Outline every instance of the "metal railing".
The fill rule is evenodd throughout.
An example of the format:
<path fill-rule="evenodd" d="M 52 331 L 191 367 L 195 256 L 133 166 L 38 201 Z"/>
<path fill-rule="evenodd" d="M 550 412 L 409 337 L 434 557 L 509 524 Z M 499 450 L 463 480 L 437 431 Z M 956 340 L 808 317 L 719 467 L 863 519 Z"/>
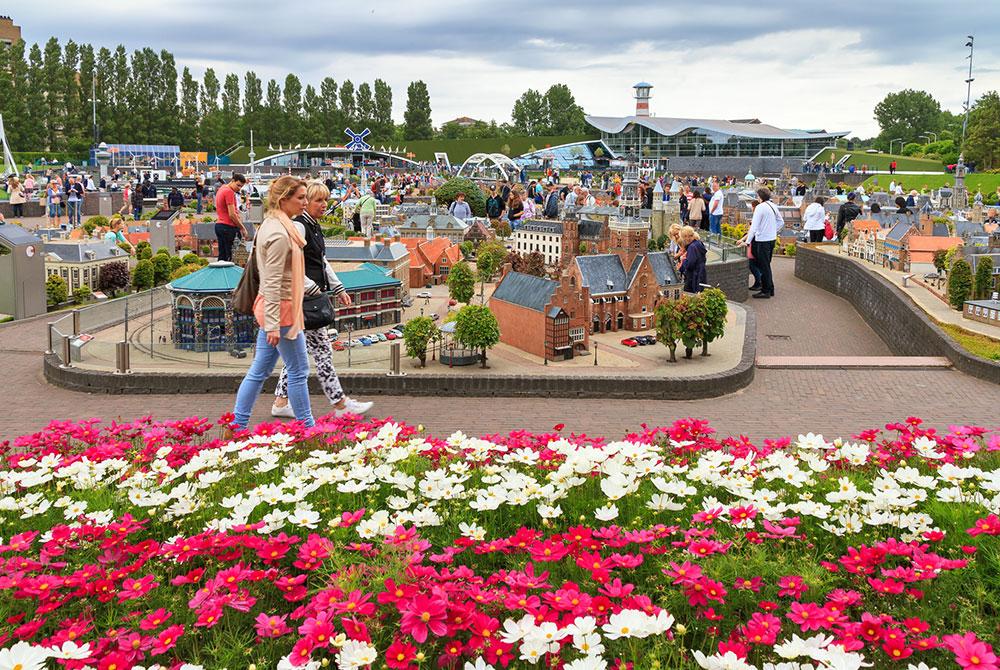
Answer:
<path fill-rule="evenodd" d="M 701 231 L 702 239 L 710 250 L 716 251 L 719 255 L 723 263 L 733 258 L 746 257 L 746 251 L 744 247 L 740 246 L 738 240 L 724 235 L 720 233 L 713 233 Z"/>

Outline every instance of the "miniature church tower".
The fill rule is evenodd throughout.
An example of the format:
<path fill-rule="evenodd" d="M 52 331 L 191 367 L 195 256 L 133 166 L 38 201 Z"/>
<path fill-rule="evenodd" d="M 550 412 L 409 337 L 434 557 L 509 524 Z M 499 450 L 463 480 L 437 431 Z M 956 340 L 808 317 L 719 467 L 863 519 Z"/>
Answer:
<path fill-rule="evenodd" d="M 648 237 L 649 225 L 640 218 L 641 203 L 638 191 L 638 163 L 630 156 L 623 173 L 621 196 L 618 215 L 609 220 L 610 244 L 610 252 L 619 256 L 625 269 L 628 270 L 636 257 L 645 253 Z"/>
<path fill-rule="evenodd" d="M 955 178 L 952 199 L 952 205 L 955 210 L 966 210 L 968 207 L 968 192 L 964 180 L 967 170 L 964 161 L 964 154 L 960 154 L 959 160 L 955 168 Z"/>

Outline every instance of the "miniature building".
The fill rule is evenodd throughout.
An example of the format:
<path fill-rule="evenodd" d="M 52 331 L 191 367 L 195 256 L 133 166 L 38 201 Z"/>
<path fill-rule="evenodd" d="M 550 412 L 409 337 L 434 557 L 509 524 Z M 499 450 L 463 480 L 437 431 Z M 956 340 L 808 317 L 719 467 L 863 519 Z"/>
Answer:
<path fill-rule="evenodd" d="M 884 265 L 896 270 L 905 270 L 908 262 L 907 255 L 907 246 L 909 237 L 917 234 L 917 229 L 908 222 L 901 221 L 895 225 L 887 232 L 884 243 L 885 254 L 883 261 Z"/>
<path fill-rule="evenodd" d="M 172 297 L 172 338 L 175 348 L 199 352 L 209 351 L 231 351 L 251 346 L 255 342 L 258 328 L 253 316 L 236 313 L 232 305 L 233 292 L 242 277 L 243 269 L 229 262 L 217 261 L 195 272 L 173 281 L 167 287 Z"/>
<path fill-rule="evenodd" d="M 500 324 L 501 341 L 540 357 L 570 359 L 579 351 L 586 351 L 589 347 L 589 339 L 585 325 L 584 307 L 589 295 L 585 289 L 579 290 L 573 287 L 572 295 L 561 282 L 507 270 L 490 300 L 489 306 Z M 568 310 L 564 303 L 572 304 Z"/>
<path fill-rule="evenodd" d="M 410 252 L 398 237 L 378 240 L 355 238 L 348 240 L 326 240 L 326 257 L 329 261 L 339 263 L 361 263 L 368 262 L 388 269 L 392 277 L 400 282 L 404 294 L 408 294 L 410 287 Z"/>
<path fill-rule="evenodd" d="M 560 221 L 538 220 L 527 220 L 517 230 L 513 231 L 511 238 L 514 246 L 514 250 L 521 254 L 526 254 L 537 251 L 542 254 L 547 265 L 555 265 L 560 262 L 562 247 L 563 225 Z"/>
<path fill-rule="evenodd" d="M 471 241 L 476 250 L 481 243 L 495 238 L 495 233 L 488 224 L 488 220 L 482 219 L 474 219 L 470 221 L 464 236 L 464 241 Z"/>
<path fill-rule="evenodd" d="M 417 238 L 406 238 L 401 240 L 409 252 L 409 274 L 408 283 L 409 287 L 423 287 L 429 284 L 434 285 L 445 283 L 451 268 L 462 259 L 461 247 L 447 238 L 440 237 L 432 240 Z"/>
<path fill-rule="evenodd" d="M 995 326 L 1000 326 L 1000 300 L 996 299 L 996 293 L 994 293 L 994 298 L 989 300 L 973 300 L 964 302 L 963 317 L 972 320 L 981 322 Z"/>
<path fill-rule="evenodd" d="M 43 244 L 40 238 L 17 225 L 9 224 L 0 224 L 0 313 L 12 315 L 16 320 L 46 313 L 47 303 L 45 288 L 46 276 L 45 258 L 42 252 Z"/>
<path fill-rule="evenodd" d="M 176 251 L 176 238 L 174 228 L 174 222 L 179 215 L 179 210 L 173 210 L 167 209 L 158 211 L 148 222 L 149 241 L 154 251 L 165 247 L 172 256 Z"/>
<path fill-rule="evenodd" d="M 908 261 L 907 270 L 917 272 L 935 272 L 934 262 L 934 252 L 941 250 L 946 250 L 963 244 L 963 240 L 958 237 L 948 237 L 917 235 L 913 235 L 907 238 L 907 255 Z"/>
<path fill-rule="evenodd" d="M 437 237 L 445 237 L 459 245 L 464 240 L 468 224 L 448 213 L 434 213 L 430 214 L 415 214 L 403 217 L 398 217 L 392 224 L 401 237 L 423 237 L 430 239 Z"/>
<path fill-rule="evenodd" d="M 89 286 L 93 291 L 98 289 L 99 273 L 102 266 L 114 262 L 128 261 L 129 255 L 112 242 L 102 240 L 98 241 L 70 241 L 48 242 L 44 244 L 45 275 L 57 275 L 65 280 L 70 293 L 82 286 Z"/>
<path fill-rule="evenodd" d="M 334 327 L 341 331 L 349 329 L 356 330 L 381 326 L 390 326 L 400 323 L 402 316 L 402 282 L 389 274 L 366 267 L 356 270 L 336 273 L 353 301 L 349 307 L 337 306 Z"/>

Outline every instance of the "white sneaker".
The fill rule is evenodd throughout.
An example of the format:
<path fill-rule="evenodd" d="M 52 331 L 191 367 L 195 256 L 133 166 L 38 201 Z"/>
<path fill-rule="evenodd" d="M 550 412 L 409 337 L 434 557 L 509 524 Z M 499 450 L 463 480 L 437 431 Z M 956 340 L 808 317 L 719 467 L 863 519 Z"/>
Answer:
<path fill-rule="evenodd" d="M 272 417 L 295 419 L 296 418 L 293 410 L 290 404 L 280 407 L 272 403 L 271 413 Z"/>
<path fill-rule="evenodd" d="M 374 402 L 361 402 L 349 397 L 345 399 L 345 406 L 340 409 L 335 409 L 334 413 L 336 418 L 340 418 L 346 415 L 351 414 L 361 416 L 368 412 L 373 406 Z"/>

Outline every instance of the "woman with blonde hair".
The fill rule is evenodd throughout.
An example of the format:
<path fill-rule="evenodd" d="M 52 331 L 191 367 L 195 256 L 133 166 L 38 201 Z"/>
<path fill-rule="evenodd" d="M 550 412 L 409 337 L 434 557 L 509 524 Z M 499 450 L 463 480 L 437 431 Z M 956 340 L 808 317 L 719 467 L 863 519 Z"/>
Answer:
<path fill-rule="evenodd" d="M 23 217 L 23 205 L 27 199 L 25 188 L 20 182 L 17 176 L 12 176 L 8 183 L 9 201 L 12 208 L 12 216 L 17 217 Z"/>
<path fill-rule="evenodd" d="M 130 255 L 135 255 L 135 247 L 129 242 L 124 233 L 126 232 L 124 221 L 120 215 L 117 214 L 112 216 L 108 228 L 104 234 L 104 239 L 117 245 L 127 247 Z"/>
<path fill-rule="evenodd" d="M 698 232 L 691 226 L 684 226 L 679 233 L 680 241 L 684 248 L 684 259 L 680 267 L 680 271 L 684 277 L 684 291 L 691 293 L 697 293 L 703 290 L 702 285 L 707 282 L 706 262 L 707 250 L 701 241 Z"/>
<path fill-rule="evenodd" d="M 682 246 L 680 242 L 680 233 L 682 226 L 677 223 L 672 223 L 668 230 L 668 240 L 669 238 L 668 252 L 670 256 L 675 262 L 678 261 L 682 252 Z"/>
<path fill-rule="evenodd" d="M 307 385 L 309 366 L 304 330 L 303 302 L 306 280 L 304 251 L 305 241 L 292 220 L 304 212 L 308 203 L 306 182 L 286 174 L 272 182 L 268 194 L 267 211 L 254 240 L 254 256 L 259 276 L 259 290 L 254 306 L 254 314 L 259 326 L 254 359 L 238 390 L 234 411 L 236 429 L 247 429 L 254 403 L 259 395 L 264 382 L 271 374 L 280 355 L 287 372 L 287 393 L 295 417 L 309 428 L 315 424 L 311 411 Z"/>
<path fill-rule="evenodd" d="M 323 182 L 313 181 L 308 183 L 306 192 L 308 203 L 304 212 L 293 220 L 298 231 L 305 241 L 304 253 L 305 265 L 305 295 L 312 296 L 326 293 L 337 298 L 345 308 L 352 304 L 351 298 L 326 259 L 324 236 L 318 220 L 325 213 L 330 196 L 330 190 Z M 305 332 L 306 349 L 314 361 L 320 385 L 338 417 L 348 414 L 362 415 L 371 409 L 373 402 L 360 402 L 345 395 L 333 363 L 331 344 L 326 326 Z M 275 400 L 270 413 L 275 417 L 296 418 L 288 402 L 288 369 L 283 367 L 275 391 Z"/>

